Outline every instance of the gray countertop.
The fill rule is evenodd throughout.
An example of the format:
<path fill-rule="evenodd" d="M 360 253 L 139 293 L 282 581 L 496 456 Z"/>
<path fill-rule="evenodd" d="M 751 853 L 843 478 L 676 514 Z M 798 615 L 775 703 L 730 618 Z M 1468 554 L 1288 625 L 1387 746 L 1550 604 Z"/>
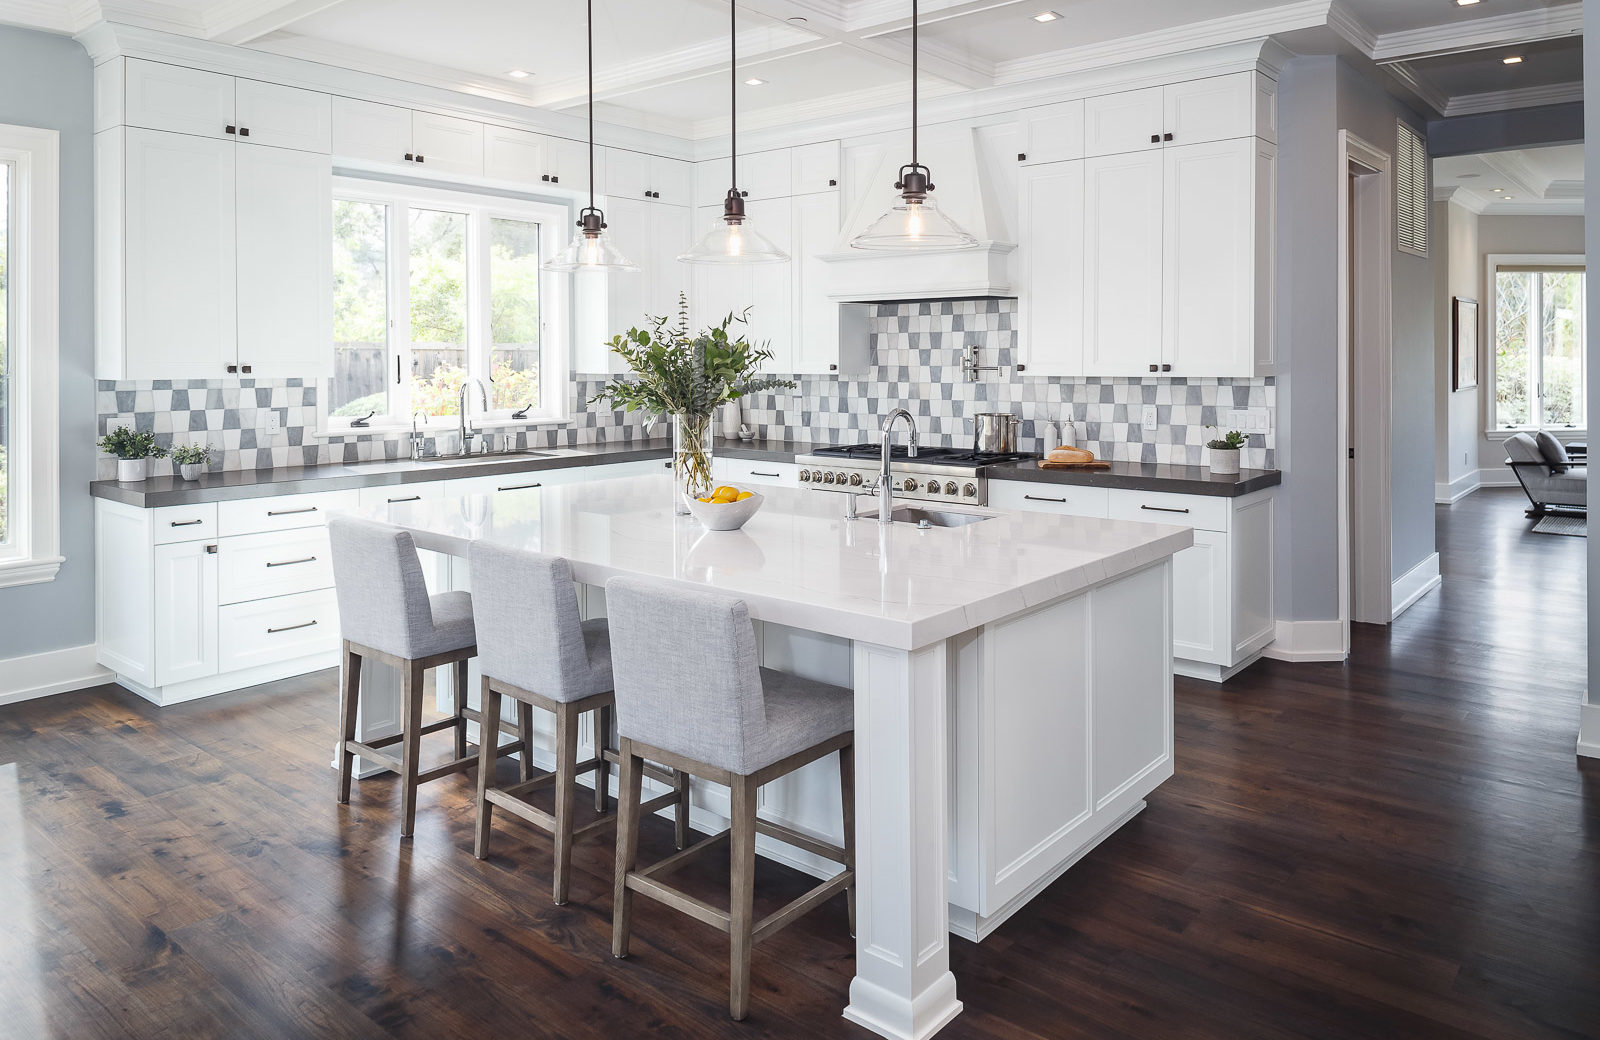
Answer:
<path fill-rule="evenodd" d="M 1219 497 L 1240 497 L 1281 483 L 1282 473 L 1276 470 L 1246 470 L 1238 474 L 1226 475 L 1213 474 L 1205 467 L 1126 462 L 1112 462 L 1108 469 L 1062 470 L 1041 470 L 1033 460 L 990 466 L 984 471 L 990 480 L 1007 480 L 1152 491 Z"/>

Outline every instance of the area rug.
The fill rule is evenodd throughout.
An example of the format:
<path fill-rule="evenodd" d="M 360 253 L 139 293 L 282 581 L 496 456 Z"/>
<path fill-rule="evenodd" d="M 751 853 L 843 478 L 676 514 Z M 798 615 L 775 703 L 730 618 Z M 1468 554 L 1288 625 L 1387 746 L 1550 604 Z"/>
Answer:
<path fill-rule="evenodd" d="M 1548 514 L 1538 521 L 1531 530 L 1535 533 L 1587 537 L 1587 524 L 1586 517 Z"/>

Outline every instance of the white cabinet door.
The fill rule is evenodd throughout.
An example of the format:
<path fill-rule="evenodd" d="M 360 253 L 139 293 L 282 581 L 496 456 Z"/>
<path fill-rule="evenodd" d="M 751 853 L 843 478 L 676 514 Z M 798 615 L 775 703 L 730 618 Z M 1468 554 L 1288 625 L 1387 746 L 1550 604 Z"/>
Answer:
<path fill-rule="evenodd" d="M 125 379 L 221 379 L 236 357 L 235 202 L 235 161 L 237 146 L 231 141 L 133 128 L 125 132 L 124 237 Z"/>
<path fill-rule="evenodd" d="M 691 322 L 697 329 L 719 323 L 730 314 L 737 315 L 752 303 L 755 265 L 737 264 L 699 264 L 683 266 L 691 267 Z M 695 213 L 693 229 L 696 240 L 718 226 L 723 221 L 723 209 L 720 205 L 700 207 Z"/>
<path fill-rule="evenodd" d="M 1163 363 L 1174 377 L 1253 376 L 1255 359 L 1256 195 L 1254 168 L 1257 141 L 1248 138 L 1171 148 L 1165 151 L 1164 337 Z"/>
<path fill-rule="evenodd" d="M 1193 546 L 1178 552 L 1173 558 L 1173 653 L 1178 658 L 1217 664 L 1232 664 L 1228 622 L 1231 614 L 1228 598 L 1228 536 L 1221 532 L 1195 529 Z"/>
<path fill-rule="evenodd" d="M 323 93 L 241 78 L 235 84 L 237 120 L 240 139 L 258 145 L 288 148 L 325 154 L 332 152 L 332 112 L 330 96 Z"/>
<path fill-rule="evenodd" d="M 1026 110 L 1022 115 L 1023 129 L 1022 151 L 1018 161 L 1025 165 L 1047 164 L 1082 158 L 1084 154 L 1085 104 L 1081 99 Z"/>
<path fill-rule="evenodd" d="M 484 170 L 484 126 L 479 122 L 430 113 L 413 111 L 411 142 L 417 162 L 430 170 L 482 177 Z"/>
<path fill-rule="evenodd" d="M 1170 143 L 1180 146 L 1254 135 L 1257 101 L 1256 74 L 1251 71 L 1169 85 L 1164 88 L 1164 104 L 1163 131 L 1172 135 Z"/>
<path fill-rule="evenodd" d="M 552 183 L 587 195 L 589 184 L 589 146 L 587 142 L 547 136 L 544 140 L 545 146 L 545 164 Z M 594 183 L 598 192 L 603 181 L 603 171 L 600 167 L 603 151 L 596 147 L 595 152 L 596 171 Z"/>
<path fill-rule="evenodd" d="M 605 192 L 615 199 L 642 200 L 649 198 L 651 175 L 651 156 L 643 153 L 622 149 L 611 148 L 606 150 L 606 169 Z"/>
<path fill-rule="evenodd" d="M 793 289 L 793 329 L 790 372 L 797 374 L 837 373 L 840 368 L 840 305 L 827 296 L 831 283 L 828 265 L 818 257 L 833 250 L 840 228 L 840 192 L 836 189 L 794 196 L 792 200 L 791 268 Z"/>
<path fill-rule="evenodd" d="M 239 144 L 237 150 L 238 362 L 242 374 L 248 365 L 254 378 L 306 378 L 332 374 L 332 195 L 330 158 L 317 153 Z"/>
<path fill-rule="evenodd" d="M 717 159 L 701 161 L 693 165 L 695 208 L 714 207 L 720 212 L 729 187 L 730 170 L 728 158 L 722 157 Z"/>
<path fill-rule="evenodd" d="M 739 187 L 751 200 L 783 198 L 791 195 L 791 149 L 781 148 L 746 154 L 739 157 Z"/>
<path fill-rule="evenodd" d="M 1084 338 L 1084 373 L 1093 376 L 1142 376 L 1159 367 L 1162 347 L 1163 223 L 1163 152 L 1151 151 L 1092 158 L 1085 161 Z"/>
<path fill-rule="evenodd" d="M 693 204 L 693 164 L 685 161 L 659 156 L 650 156 L 650 187 L 653 200 L 663 203 L 688 208 Z"/>
<path fill-rule="evenodd" d="M 791 148 L 791 192 L 797 195 L 836 190 L 839 186 L 841 159 L 840 142 L 828 141 Z"/>
<path fill-rule="evenodd" d="M 616 248 L 641 269 L 637 272 L 612 274 L 605 280 L 608 316 L 607 338 L 634 328 L 647 328 L 645 314 L 650 291 L 651 273 L 650 266 L 655 259 L 649 250 L 651 205 L 641 199 L 613 197 L 607 201 L 605 209 L 608 232 Z M 602 372 L 607 371 L 612 360 L 608 358 L 605 366 L 595 370 Z M 583 353 L 588 354 L 592 348 L 591 344 Z"/>
<path fill-rule="evenodd" d="M 535 133 L 490 124 L 484 127 L 484 175 L 490 179 L 525 185 L 548 183 L 549 173 L 549 156 L 546 148 L 547 138 Z"/>
<path fill-rule="evenodd" d="M 1085 155 L 1090 157 L 1161 148 L 1165 107 L 1163 88 L 1155 87 L 1086 99 L 1085 105 L 1084 137 Z"/>
<path fill-rule="evenodd" d="M 687 206 L 654 204 L 647 207 L 649 235 L 644 256 L 636 261 L 642 264 L 648 280 L 646 312 L 653 316 L 664 315 L 675 320 L 680 308 L 679 294 L 689 292 L 691 276 L 690 267 L 676 258 L 692 244 L 691 210 Z"/>
<path fill-rule="evenodd" d="M 988 503 L 991 508 L 1036 511 L 1072 516 L 1103 518 L 1109 516 L 1109 492 L 1105 488 L 1027 481 L 993 481 L 989 483 Z"/>
<path fill-rule="evenodd" d="M 235 128 L 235 80 L 230 76 L 132 58 L 126 60 L 124 75 L 124 121 L 130 126 L 228 140 L 235 139 L 229 128 Z"/>
<path fill-rule="evenodd" d="M 332 100 L 332 129 L 333 153 L 340 158 L 388 164 L 410 168 L 406 155 L 412 152 L 412 114 L 409 109 L 336 96 Z"/>
<path fill-rule="evenodd" d="M 215 543 L 195 541 L 156 546 L 153 552 L 153 583 L 155 650 L 154 685 L 161 686 L 215 675 L 218 671 L 218 569 Z"/>
<path fill-rule="evenodd" d="M 791 257 L 789 262 L 751 265 L 752 289 L 748 324 L 741 331 L 748 341 L 772 351 L 774 357 L 765 366 L 766 371 L 775 374 L 793 373 L 793 294 L 792 206 L 788 197 L 761 200 L 747 199 L 747 213 L 759 231 Z M 730 329 L 737 336 L 741 330 Z"/>
<path fill-rule="evenodd" d="M 1019 349 L 1030 376 L 1072 376 L 1084 372 L 1084 160 L 1023 167 L 1019 177 L 1019 226 L 1026 230 L 1019 253 Z"/>

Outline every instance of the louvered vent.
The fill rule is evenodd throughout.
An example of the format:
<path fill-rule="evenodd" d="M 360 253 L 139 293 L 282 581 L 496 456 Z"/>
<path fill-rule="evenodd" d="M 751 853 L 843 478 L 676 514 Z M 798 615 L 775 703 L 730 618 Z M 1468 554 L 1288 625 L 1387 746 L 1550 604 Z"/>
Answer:
<path fill-rule="evenodd" d="M 1398 248 L 1403 252 L 1422 257 L 1429 256 L 1429 221 L 1428 162 L 1425 141 L 1408 124 L 1399 121 L 1397 141 L 1396 182 L 1397 186 L 1396 229 Z"/>

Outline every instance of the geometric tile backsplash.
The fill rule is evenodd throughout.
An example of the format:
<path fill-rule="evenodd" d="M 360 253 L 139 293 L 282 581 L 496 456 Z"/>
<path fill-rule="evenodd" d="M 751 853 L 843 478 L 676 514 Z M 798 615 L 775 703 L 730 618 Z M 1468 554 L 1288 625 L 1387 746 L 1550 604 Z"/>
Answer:
<path fill-rule="evenodd" d="M 871 320 L 870 370 L 859 377 L 809 376 L 796 378 L 799 389 L 755 396 L 742 402 L 741 417 L 760 437 L 835 442 L 874 438 L 883 414 L 901 404 L 916 414 L 925 445 L 961 445 L 971 440 L 966 418 L 975 412 L 1012 411 L 1021 416 L 1020 447 L 1040 451 L 1046 420 L 1071 419 L 1080 443 L 1101 458 L 1195 465 L 1205 464 L 1202 447 L 1229 408 L 1264 408 L 1275 414 L 1274 379 L 1151 380 L 1038 378 L 1016 373 L 1015 303 L 1006 299 L 876 305 Z M 214 471 L 314 465 L 405 457 L 409 439 L 384 432 L 316 438 L 318 388 L 313 380 L 242 380 L 232 381 L 101 381 L 96 384 L 100 433 L 120 425 L 154 433 L 161 447 L 190 442 L 212 444 Z M 519 447 L 550 447 L 643 440 L 645 415 L 593 410 L 586 402 L 604 381 L 602 376 L 576 375 L 569 386 L 570 424 L 495 430 L 514 436 Z M 1275 466 L 1274 434 L 1252 434 L 1241 461 L 1249 469 Z M 961 348 L 974 341 L 983 346 L 983 364 L 1000 366 L 975 384 L 962 378 Z M 1140 426 L 1143 405 L 1157 406 L 1158 429 L 1149 433 Z M 114 461 L 102 456 L 98 476 L 114 477 Z M 267 434 L 268 412 L 277 411 L 279 433 Z"/>

